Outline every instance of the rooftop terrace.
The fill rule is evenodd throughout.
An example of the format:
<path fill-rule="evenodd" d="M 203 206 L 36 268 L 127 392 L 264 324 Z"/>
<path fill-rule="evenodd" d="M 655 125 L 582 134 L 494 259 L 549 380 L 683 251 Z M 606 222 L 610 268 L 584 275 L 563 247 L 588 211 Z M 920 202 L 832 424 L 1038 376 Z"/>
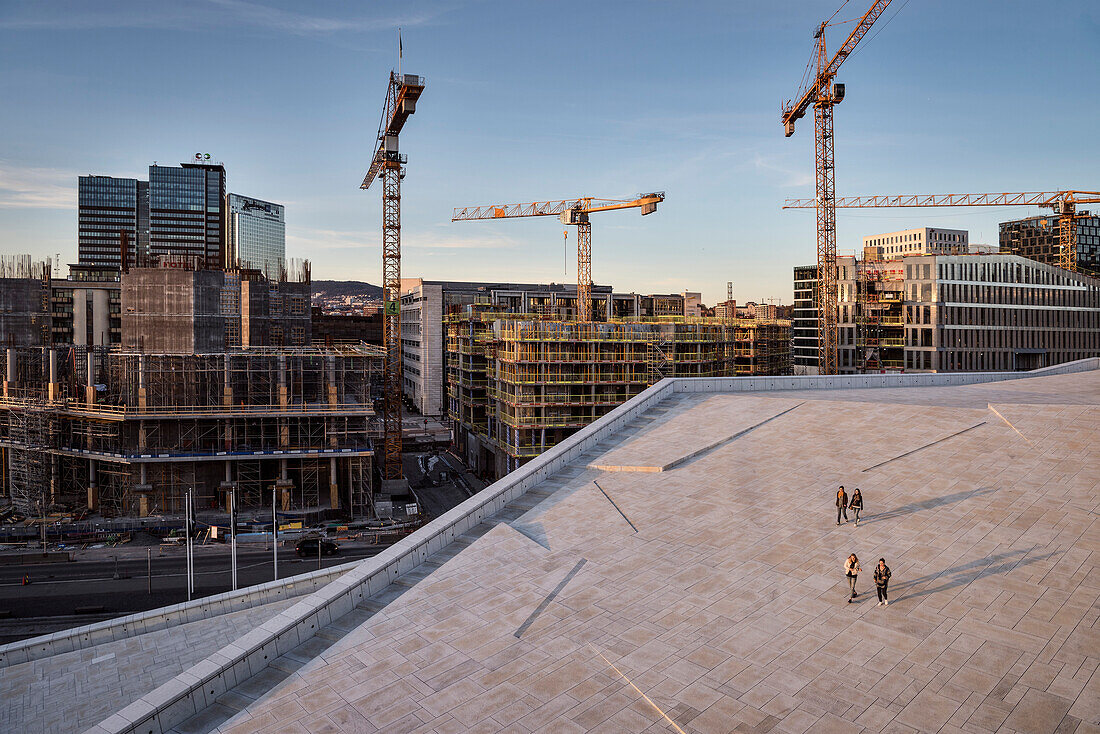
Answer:
<path fill-rule="evenodd" d="M 913 382 L 889 377 L 866 389 L 774 389 L 818 384 L 791 380 L 664 382 L 498 484 L 518 483 L 493 506 L 479 495 L 429 526 L 405 542 L 309 596 L 217 652 L 138 701 L 105 720 L 95 731 L 337 731 L 960 732 L 1100 732 L 1100 500 L 1096 488 L 1100 470 L 1100 373 L 1091 359 L 1091 370 L 975 384 L 892 387 Z M 10 650 L 0 680 L 6 710 L 0 726 L 36 727 L 24 703 L 52 679 L 55 656 L 13 664 Z M 862 488 L 867 506 L 860 526 L 835 524 L 833 497 L 837 484 Z M 889 607 L 876 606 L 870 568 L 883 556 L 893 570 Z M 848 604 L 842 563 L 854 551 L 865 566 L 855 603 Z M 116 640 L 83 652 L 92 662 L 129 642 Z M 112 667 L 121 688 L 144 673 Z M 361 596 L 338 613 L 337 602 L 358 589 Z M 255 663 L 270 642 L 272 662 Z"/>

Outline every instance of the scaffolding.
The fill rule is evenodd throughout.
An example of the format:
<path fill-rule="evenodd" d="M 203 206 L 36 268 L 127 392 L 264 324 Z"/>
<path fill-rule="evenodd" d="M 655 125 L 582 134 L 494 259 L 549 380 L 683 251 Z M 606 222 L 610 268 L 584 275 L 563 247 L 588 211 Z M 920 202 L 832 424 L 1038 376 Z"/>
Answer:
<path fill-rule="evenodd" d="M 9 461 L 8 473 L 10 498 L 15 508 L 25 514 L 44 514 L 52 502 L 52 495 L 56 490 L 58 474 L 56 460 L 51 451 L 55 430 L 55 423 L 44 401 L 39 398 L 22 400 L 19 409 L 7 412 L 7 429 L 4 444 Z"/>
<path fill-rule="evenodd" d="M 8 349 L 5 354 L 12 360 L 0 405 L 0 439 L 11 474 L 9 484 L 24 506 L 47 486 L 50 500 L 73 506 L 84 504 L 108 517 L 181 512 L 186 490 L 194 490 L 199 508 L 223 507 L 232 488 L 242 509 L 270 506 L 276 489 L 283 509 L 308 511 L 327 508 L 364 512 L 373 507 L 373 453 L 380 430 L 373 409 L 380 385 L 381 349 L 367 345 L 326 348 L 258 348 L 210 354 L 151 354 L 96 348 Z"/>
<path fill-rule="evenodd" d="M 477 303 L 446 317 L 448 414 L 456 424 L 456 440 L 474 464 L 485 464 L 466 447 L 473 436 L 479 446 L 491 447 L 496 456 L 486 460 L 500 465 L 496 473 L 509 470 L 552 447 L 664 377 L 709 377 L 789 373 L 789 322 L 665 317 L 600 322 L 550 321 Z"/>
<path fill-rule="evenodd" d="M 904 280 L 903 264 L 899 261 L 865 260 L 855 262 L 856 277 L 855 330 L 855 357 L 857 370 L 862 373 L 904 369 L 905 324 L 902 289 Z"/>

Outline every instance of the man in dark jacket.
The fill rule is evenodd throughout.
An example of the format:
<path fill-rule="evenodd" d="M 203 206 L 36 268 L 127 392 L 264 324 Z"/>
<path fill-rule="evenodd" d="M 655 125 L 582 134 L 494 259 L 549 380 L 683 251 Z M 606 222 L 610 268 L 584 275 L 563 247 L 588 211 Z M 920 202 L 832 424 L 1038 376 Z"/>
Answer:
<path fill-rule="evenodd" d="M 874 571 L 873 576 L 879 600 L 878 605 L 881 606 L 888 605 L 887 590 L 891 572 L 884 559 L 880 558 L 879 562 Z"/>
<path fill-rule="evenodd" d="M 842 484 L 838 490 L 836 498 L 837 516 L 837 525 L 841 525 L 841 518 L 843 514 L 844 522 L 847 522 L 847 515 L 846 511 L 848 504 L 848 497 Z"/>

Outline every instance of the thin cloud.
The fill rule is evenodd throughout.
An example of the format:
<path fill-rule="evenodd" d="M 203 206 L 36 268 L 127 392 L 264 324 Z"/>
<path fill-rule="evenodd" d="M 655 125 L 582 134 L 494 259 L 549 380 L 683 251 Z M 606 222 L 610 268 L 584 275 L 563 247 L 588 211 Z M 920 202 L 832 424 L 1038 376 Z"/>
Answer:
<path fill-rule="evenodd" d="M 244 0 L 208 0 L 192 3 L 176 3 L 124 2 L 109 8 L 88 9 L 89 3 L 69 0 L 55 0 L 51 2 L 24 3 L 17 9 L 0 18 L 0 29 L 29 30 L 155 29 L 174 30 L 206 30 L 234 25 L 258 28 L 302 35 L 319 35 L 380 30 L 398 26 L 412 27 L 428 23 L 435 15 L 429 12 L 384 18 L 376 17 L 353 17 L 347 18 L 325 17 L 287 10 Z"/>
<path fill-rule="evenodd" d="M 58 169 L 26 167 L 13 165 L 0 160 L 0 208 L 7 209 L 32 208 L 41 209 L 73 209 L 76 205 L 75 173 Z"/>
<path fill-rule="evenodd" d="M 753 161 L 753 165 L 757 170 L 781 174 L 785 178 L 780 185 L 787 187 L 800 187 L 812 185 L 814 181 L 814 176 L 805 170 L 796 170 L 781 165 L 758 154 Z"/>

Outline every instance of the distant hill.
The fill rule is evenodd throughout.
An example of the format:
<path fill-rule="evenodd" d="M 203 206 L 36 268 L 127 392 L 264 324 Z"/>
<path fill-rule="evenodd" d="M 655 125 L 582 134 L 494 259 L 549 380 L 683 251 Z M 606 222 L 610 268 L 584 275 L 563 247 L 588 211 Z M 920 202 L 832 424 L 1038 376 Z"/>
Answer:
<path fill-rule="evenodd" d="M 382 290 L 380 286 L 376 286 L 365 282 L 357 281 L 313 280 L 311 284 L 312 293 L 323 293 L 325 297 L 361 295 L 381 299 L 382 295 Z"/>

